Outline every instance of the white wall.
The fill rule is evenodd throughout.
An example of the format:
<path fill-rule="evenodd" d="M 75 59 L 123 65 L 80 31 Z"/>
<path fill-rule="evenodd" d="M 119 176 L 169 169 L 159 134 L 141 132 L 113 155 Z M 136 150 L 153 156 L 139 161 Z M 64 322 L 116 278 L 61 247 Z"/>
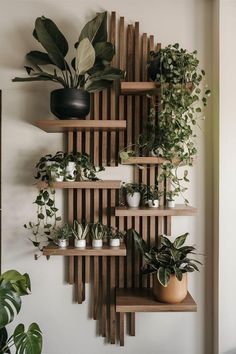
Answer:
<path fill-rule="evenodd" d="M 211 354 L 211 260 L 211 184 L 211 117 L 208 113 L 208 123 L 204 124 L 198 138 L 199 153 L 196 165 L 191 172 L 191 186 L 187 195 L 191 204 L 198 207 L 198 214 L 196 218 L 177 218 L 173 220 L 173 235 L 188 231 L 191 233 L 190 243 L 195 243 L 202 253 L 207 254 L 205 265 L 200 274 L 190 274 L 189 288 L 198 304 L 198 313 L 190 313 L 138 314 L 136 325 L 136 337 L 126 337 L 126 345 L 122 349 L 118 346 L 104 345 L 104 339 L 96 337 L 96 323 L 88 317 L 89 309 L 88 302 L 78 305 L 72 302 L 73 294 L 72 287 L 64 283 L 64 264 L 61 258 L 53 257 L 47 262 L 42 256 L 36 263 L 33 259 L 33 251 L 22 225 L 35 216 L 32 202 L 36 192 L 33 186 L 33 165 L 42 154 L 56 150 L 62 147 L 63 140 L 61 134 L 46 134 L 31 125 L 36 119 L 47 119 L 50 115 L 48 105 L 49 93 L 53 86 L 49 84 L 19 84 L 10 82 L 12 77 L 23 74 L 24 54 L 37 46 L 31 34 L 36 16 L 44 15 L 53 18 L 69 39 L 72 45 L 76 40 L 81 26 L 96 12 L 104 9 L 117 11 L 117 15 L 124 15 L 128 23 L 135 21 L 140 21 L 140 30 L 156 36 L 156 40 L 164 45 L 177 42 L 190 50 L 198 49 L 202 66 L 209 72 L 208 81 L 211 82 L 211 0 L 172 0 L 126 1 L 104 0 L 100 2 L 89 0 L 84 1 L 40 0 L 10 0 L 1 2 L 0 15 L 1 50 L 0 63 L 1 87 L 3 91 L 3 243 L 3 269 L 15 268 L 22 272 L 29 272 L 32 280 L 32 295 L 25 298 L 19 319 L 27 324 L 33 321 L 38 322 L 44 334 L 44 354 L 79 354 L 108 353 L 165 354 Z M 62 195 L 58 193 L 57 202 L 62 206 Z M 120 167 L 121 176 L 126 176 L 126 171 Z"/>
<path fill-rule="evenodd" d="M 236 2 L 233 0 L 219 0 L 220 8 L 220 72 L 220 133 L 219 137 L 220 149 L 220 183 L 219 236 L 219 270 L 220 268 L 219 280 L 219 353 L 232 354 L 236 353 L 236 339 L 235 335 L 236 319 L 236 307 L 235 298 L 236 284 L 234 278 L 236 272 L 235 251 L 235 215 L 236 209 L 233 201 L 236 197 L 236 191 L 234 187 L 236 171 L 235 157 L 236 145 L 235 133 L 236 129 L 235 102 L 235 83 L 236 79 L 235 64 L 235 58 L 236 52 L 235 41 L 236 25 L 235 21 L 236 7 Z"/>

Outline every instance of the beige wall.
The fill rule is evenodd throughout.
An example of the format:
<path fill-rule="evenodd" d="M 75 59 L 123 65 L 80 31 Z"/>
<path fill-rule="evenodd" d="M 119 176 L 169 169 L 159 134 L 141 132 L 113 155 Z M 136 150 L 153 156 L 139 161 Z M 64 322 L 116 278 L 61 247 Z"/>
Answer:
<path fill-rule="evenodd" d="M 137 314 L 136 337 L 126 337 L 126 346 L 122 349 L 117 346 L 105 345 L 103 339 L 96 337 L 96 323 L 89 318 L 89 304 L 88 299 L 82 306 L 72 302 L 73 295 L 72 288 L 64 282 L 64 263 L 60 257 L 51 258 L 49 262 L 42 257 L 35 263 L 31 245 L 27 240 L 27 234 L 21 225 L 34 217 L 33 199 L 36 193 L 33 183 L 33 165 L 42 154 L 62 148 L 63 140 L 61 134 L 46 134 L 31 125 L 37 119 L 47 119 L 50 115 L 48 104 L 49 93 L 53 86 L 44 84 L 17 84 L 11 82 L 11 77 L 23 74 L 24 54 L 37 46 L 31 35 L 35 18 L 43 14 L 54 19 L 73 44 L 76 40 L 81 26 L 96 12 L 104 9 L 117 11 L 118 15 L 124 15 L 127 22 L 140 21 L 140 30 L 154 35 L 164 45 L 177 42 L 190 50 L 198 49 L 202 66 L 207 69 L 209 82 L 211 83 L 212 44 L 211 29 L 211 0 L 173 0 L 125 1 L 105 0 L 101 1 L 47 0 L 41 1 L 27 0 L 8 0 L 0 3 L 0 22 L 1 44 L 0 67 L 1 87 L 3 91 L 3 269 L 15 268 L 22 272 L 29 272 L 32 280 L 32 295 L 24 299 L 22 310 L 19 320 L 27 324 L 33 321 L 38 322 L 44 333 L 44 354 L 113 354 L 117 353 L 156 354 L 211 354 L 211 318 L 212 314 L 211 279 L 211 252 L 212 246 L 211 211 L 211 118 L 209 110 L 206 124 L 201 124 L 202 130 L 199 134 L 198 142 L 199 152 L 195 167 L 191 171 L 191 185 L 187 195 L 191 204 L 198 207 L 198 214 L 196 218 L 174 218 L 173 223 L 173 236 L 189 230 L 191 237 L 190 242 L 195 243 L 202 253 L 207 254 L 204 266 L 200 274 L 191 274 L 188 287 L 198 304 L 198 313 Z M 119 169 L 108 169 L 105 175 L 108 177 L 115 173 L 125 180 L 131 180 L 131 167 L 119 167 Z M 62 195 L 59 191 L 57 195 L 58 204 L 62 207 Z"/>

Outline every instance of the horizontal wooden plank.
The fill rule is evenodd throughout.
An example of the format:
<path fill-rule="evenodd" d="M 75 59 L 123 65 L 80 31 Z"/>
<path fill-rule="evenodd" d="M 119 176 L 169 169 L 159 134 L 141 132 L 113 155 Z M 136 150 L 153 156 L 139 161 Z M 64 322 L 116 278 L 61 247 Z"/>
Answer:
<path fill-rule="evenodd" d="M 197 211 L 197 209 L 193 207 L 184 205 L 185 204 L 176 204 L 175 208 L 170 208 L 162 206 L 158 208 L 141 207 L 137 208 L 120 207 L 116 207 L 115 210 L 115 216 L 192 216 L 196 215 Z"/>
<path fill-rule="evenodd" d="M 131 82 L 126 81 L 128 82 L 121 82 L 120 89 L 120 93 L 123 95 L 143 95 L 148 93 L 151 92 L 152 94 L 156 92 L 157 95 L 160 91 L 160 83 L 158 82 Z M 188 83 L 187 85 L 186 83 L 186 87 L 192 90 L 193 87 L 192 83 Z M 181 84 L 177 84 L 180 86 L 181 88 Z"/>
<path fill-rule="evenodd" d="M 91 245 L 87 245 L 85 249 L 81 249 L 73 247 L 74 246 L 69 246 L 66 248 L 60 248 L 56 245 L 52 243 L 49 244 L 49 245 L 43 248 L 43 255 L 48 256 L 126 256 L 126 247 L 124 243 L 121 243 L 120 247 L 111 247 L 107 244 L 104 244 L 102 248 L 92 248 L 92 246 Z"/>
<path fill-rule="evenodd" d="M 55 182 L 50 184 L 51 187 L 57 189 L 119 189 L 121 184 L 121 180 L 100 180 L 96 181 L 84 181 L 72 182 L 68 181 L 60 182 Z M 44 189 L 48 187 L 48 183 L 41 181 L 37 183 L 37 187 L 40 189 Z"/>
<path fill-rule="evenodd" d="M 100 131 L 105 130 L 103 131 L 110 130 L 126 130 L 126 120 L 40 120 L 36 121 L 35 125 L 46 132 L 51 133 L 55 133 L 73 131 Z"/>
<path fill-rule="evenodd" d="M 134 312 L 197 312 L 197 306 L 191 295 L 189 293 L 184 300 L 180 303 L 173 304 L 161 303 L 156 301 L 153 295 L 152 289 L 141 289 L 135 288 L 137 289 L 116 289 L 116 312 L 129 312 L 127 313 Z"/>
<path fill-rule="evenodd" d="M 124 165 L 146 165 L 153 165 L 164 164 L 162 163 L 169 161 L 164 158 L 160 157 L 150 156 L 144 157 L 146 156 L 139 156 L 135 157 L 131 157 L 126 160 L 122 160 L 121 163 Z M 172 163 L 177 164 L 179 163 L 179 161 L 178 159 L 174 159 L 173 158 Z M 184 166 L 184 163 L 180 163 L 180 167 L 181 166 Z"/>

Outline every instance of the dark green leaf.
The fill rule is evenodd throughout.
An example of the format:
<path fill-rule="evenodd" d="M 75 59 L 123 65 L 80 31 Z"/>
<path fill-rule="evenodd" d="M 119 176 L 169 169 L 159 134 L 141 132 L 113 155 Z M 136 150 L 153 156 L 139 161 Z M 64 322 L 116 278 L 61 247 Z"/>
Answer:
<path fill-rule="evenodd" d="M 44 220 L 44 214 L 40 213 L 38 214 L 38 218 L 42 220 L 43 218 Z"/>
<path fill-rule="evenodd" d="M 82 30 L 80 35 L 79 38 L 79 42 L 81 42 L 84 38 L 88 38 L 93 45 L 94 45 L 98 42 L 106 42 L 107 40 L 107 12 L 102 12 L 104 13 L 99 13 L 96 17 L 87 23 Z"/>
<path fill-rule="evenodd" d="M 108 62 L 111 62 L 113 57 L 115 53 L 115 49 L 112 43 L 108 42 L 99 42 L 94 45 L 96 56 L 96 57 L 102 60 L 104 60 Z"/>
<path fill-rule="evenodd" d="M 15 329 L 13 336 L 14 343 L 16 347 L 16 354 L 41 354 L 42 350 L 42 333 L 39 327 L 36 323 L 33 323 L 29 325 L 28 331 L 25 331 L 25 328 L 23 324 L 19 324 Z"/>
<path fill-rule="evenodd" d="M 94 82 L 89 80 L 86 84 L 85 89 L 86 87 L 86 91 L 91 92 L 101 91 L 103 90 L 111 87 L 112 83 L 111 81 L 103 80 L 98 81 L 94 81 Z"/>
<path fill-rule="evenodd" d="M 35 28 L 37 35 L 38 40 L 42 45 L 47 52 L 51 61 L 61 69 L 64 70 L 65 68 L 65 62 L 64 58 L 68 51 L 68 45 L 67 41 L 64 36 L 59 30 L 55 23 L 51 20 L 43 16 L 37 18 L 35 24 Z"/>
<path fill-rule="evenodd" d="M 15 313 L 19 313 L 21 306 L 21 301 L 20 297 L 16 292 L 12 290 L 12 287 L 10 283 L 4 280 L 2 280 L 0 284 L 0 328 L 4 327 L 14 319 Z"/>
<path fill-rule="evenodd" d="M 178 249 L 179 248 L 185 243 L 186 239 L 187 238 L 189 234 L 187 233 L 184 234 L 176 238 L 173 244 L 174 247 Z"/>
<path fill-rule="evenodd" d="M 54 64 L 50 58 L 48 54 L 40 51 L 30 51 L 32 52 L 27 53 L 26 58 L 28 60 L 34 64 L 39 65 L 45 65 Z"/>
<path fill-rule="evenodd" d="M 7 331 L 5 327 L 4 327 L 0 329 L 0 353 L 2 354 L 8 353 L 6 354 L 10 354 L 10 350 L 7 345 L 8 335 Z M 1 349 L 5 347 L 6 349 L 5 348 L 4 353 L 2 351 L 1 353 Z"/>
<path fill-rule="evenodd" d="M 158 279 L 162 286 L 163 285 L 165 287 L 167 286 L 170 279 L 170 271 L 166 268 L 160 267 L 158 270 L 157 275 Z"/>

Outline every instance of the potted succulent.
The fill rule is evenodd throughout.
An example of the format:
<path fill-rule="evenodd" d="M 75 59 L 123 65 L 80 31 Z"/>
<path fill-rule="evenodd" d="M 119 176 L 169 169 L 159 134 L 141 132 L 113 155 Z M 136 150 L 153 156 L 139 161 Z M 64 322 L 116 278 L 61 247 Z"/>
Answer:
<path fill-rule="evenodd" d="M 61 248 L 66 248 L 69 244 L 69 239 L 72 235 L 72 231 L 70 226 L 67 224 L 62 225 L 64 226 L 58 226 L 54 231 L 54 241 L 56 245 Z"/>
<path fill-rule="evenodd" d="M 124 77 L 124 72 L 110 65 L 115 52 L 113 44 L 107 41 L 107 12 L 99 13 L 84 26 L 75 45 L 76 52 L 70 66 L 66 59 L 69 47 L 66 39 L 57 26 L 52 20 L 43 16 L 36 19 L 33 34 L 34 38 L 41 44 L 45 51 L 43 52 L 36 50 L 30 52 L 26 55 L 26 59 L 31 63 L 31 66 L 25 66 L 26 71 L 29 76 L 24 78 L 17 77 L 13 79 L 14 82 L 29 81 L 52 81 L 64 87 L 51 92 L 51 110 L 54 115 L 60 119 L 72 119 L 85 118 L 88 114 L 90 110 L 90 93 L 105 89 L 111 86 L 113 81 Z"/>
<path fill-rule="evenodd" d="M 159 198 L 162 196 L 163 192 L 159 191 L 157 185 L 153 186 L 148 186 L 148 185 L 144 187 L 144 191 L 143 196 L 144 199 L 149 208 L 158 208 L 159 206 Z"/>
<path fill-rule="evenodd" d="M 172 242 L 166 236 L 160 236 L 160 242 L 158 247 L 153 247 L 150 249 L 140 235 L 134 230 L 130 230 L 130 231 L 134 237 L 136 243 L 143 255 L 145 262 L 145 266 L 142 270 L 143 274 L 153 274 L 153 292 L 156 299 L 161 302 L 170 303 L 177 303 L 183 301 L 187 294 L 188 289 L 187 286 L 187 272 L 199 271 L 197 264 L 202 264 L 197 260 L 192 258 L 192 254 L 195 254 L 196 249 L 192 246 L 188 246 L 184 245 L 189 234 L 187 233 L 178 237 Z"/>
<path fill-rule="evenodd" d="M 102 248 L 103 244 L 103 239 L 106 237 L 107 233 L 107 227 L 102 224 L 103 223 L 98 222 L 96 223 L 91 224 L 91 228 L 92 246 L 94 248 Z"/>
<path fill-rule="evenodd" d="M 74 244 L 75 247 L 84 249 L 86 246 L 86 237 L 88 236 L 89 232 L 89 225 L 87 224 L 84 225 L 80 223 L 76 220 L 74 220 L 72 231 L 73 236 L 75 237 Z"/>
<path fill-rule="evenodd" d="M 121 189 L 126 198 L 127 203 L 129 207 L 135 208 L 139 207 L 141 199 L 141 195 L 143 191 L 143 186 L 142 184 L 134 183 L 123 183 Z"/>
<path fill-rule="evenodd" d="M 121 232 L 120 230 L 112 228 L 110 228 L 108 229 L 107 238 L 109 239 L 109 243 L 110 247 L 119 247 L 120 245 L 120 240 L 124 238 L 124 232 Z"/>
<path fill-rule="evenodd" d="M 179 192 L 176 188 L 175 190 L 167 191 L 166 194 L 167 207 L 172 208 L 176 207 L 175 206 L 175 196 L 176 198 L 179 194 Z"/>

